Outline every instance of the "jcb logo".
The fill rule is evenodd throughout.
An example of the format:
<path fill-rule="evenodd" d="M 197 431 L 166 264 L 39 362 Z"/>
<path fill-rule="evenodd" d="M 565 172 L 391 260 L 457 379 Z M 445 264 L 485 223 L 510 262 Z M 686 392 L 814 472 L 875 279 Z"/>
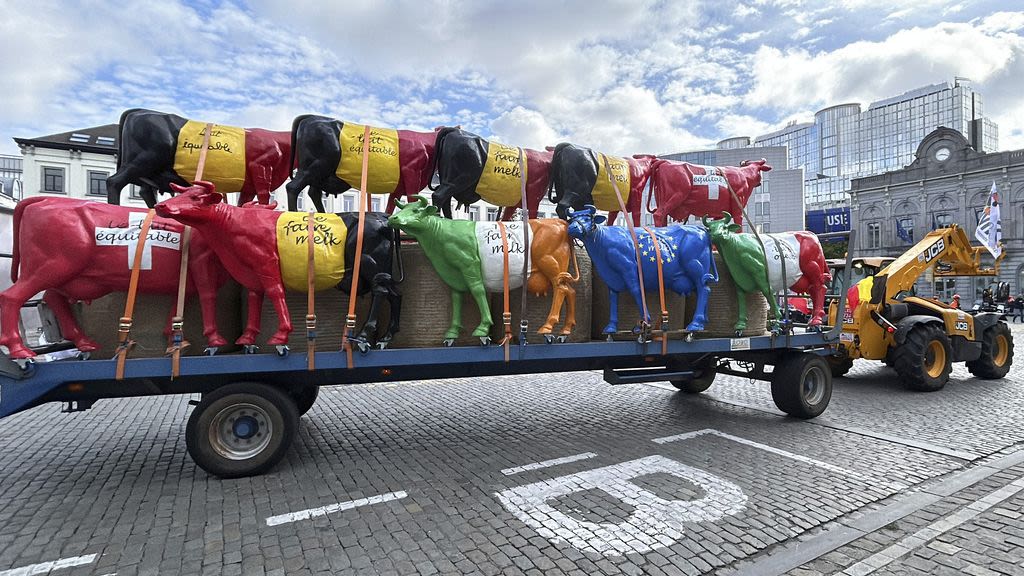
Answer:
<path fill-rule="evenodd" d="M 940 238 L 937 241 L 927 248 L 925 250 L 924 254 L 926 262 L 929 262 L 939 255 L 940 253 L 944 251 L 945 246 L 944 239 Z"/>
<path fill-rule="evenodd" d="M 955 323 L 955 330 L 958 331 L 968 331 L 968 323 L 966 322 L 959 321 Z"/>

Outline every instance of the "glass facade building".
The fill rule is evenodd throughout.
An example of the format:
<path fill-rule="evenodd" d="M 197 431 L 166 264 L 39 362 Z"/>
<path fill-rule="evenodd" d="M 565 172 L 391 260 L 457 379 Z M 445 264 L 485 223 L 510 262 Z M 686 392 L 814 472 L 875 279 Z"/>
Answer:
<path fill-rule="evenodd" d="M 813 122 L 795 123 L 775 132 L 755 138 L 749 146 L 787 146 L 790 167 L 803 167 L 805 175 L 805 198 L 808 208 L 846 204 L 851 179 L 901 169 L 912 162 L 919 143 L 937 127 L 946 127 L 958 131 L 980 152 L 994 152 L 998 150 L 998 129 L 995 123 L 985 117 L 982 96 L 971 88 L 970 81 L 958 78 L 953 84 L 943 83 L 922 87 L 897 96 L 871 103 L 865 111 L 856 103 L 833 106 L 816 112 Z M 721 149 L 736 147 L 744 138 L 729 138 L 719 143 Z"/>

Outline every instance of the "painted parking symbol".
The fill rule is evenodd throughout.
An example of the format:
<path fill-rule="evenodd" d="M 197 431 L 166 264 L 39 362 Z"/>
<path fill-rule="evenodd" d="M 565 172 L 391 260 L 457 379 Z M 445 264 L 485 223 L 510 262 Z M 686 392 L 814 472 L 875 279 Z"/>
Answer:
<path fill-rule="evenodd" d="M 648 457 L 507 489 L 495 494 L 505 508 L 521 521 L 535 529 L 540 535 L 556 543 L 566 543 L 578 549 L 617 557 L 627 553 L 644 553 L 673 544 L 683 536 L 685 523 L 716 521 L 744 510 L 748 499 L 739 486 L 722 478 L 664 457 L 655 455 Z M 632 508 L 629 516 L 620 522 L 594 522 L 571 516 L 557 509 L 552 501 L 588 490 L 601 490 Z M 638 478 L 655 474 L 666 474 L 691 483 L 704 491 L 704 497 L 693 500 L 677 500 L 665 499 L 634 482 Z"/>

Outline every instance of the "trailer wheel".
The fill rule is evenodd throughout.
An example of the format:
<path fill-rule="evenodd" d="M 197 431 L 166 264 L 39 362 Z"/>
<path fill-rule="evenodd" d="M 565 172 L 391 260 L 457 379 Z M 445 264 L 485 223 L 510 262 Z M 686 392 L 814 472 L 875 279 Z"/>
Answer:
<path fill-rule="evenodd" d="M 186 429 L 186 442 L 189 453 L 197 465 L 209 473 L 224 478 L 233 478 L 255 475 L 265 472 L 281 460 L 290 446 L 296 433 L 299 416 L 295 401 L 287 394 L 276 388 L 259 383 L 237 383 L 223 386 L 205 394 L 190 416 Z"/>
<path fill-rule="evenodd" d="M 951 370 L 951 347 L 949 338 L 938 324 L 920 324 L 912 329 L 907 335 L 903 344 L 892 349 L 891 354 L 894 367 L 908 389 L 927 392 L 941 390 L 948 381 Z"/>
<path fill-rule="evenodd" d="M 688 380 L 675 380 L 669 381 L 673 386 L 679 390 L 691 394 L 697 394 L 705 391 L 712 385 L 717 373 L 715 359 L 710 359 L 695 365 L 694 368 L 698 371 L 700 375 Z"/>
<path fill-rule="evenodd" d="M 318 397 L 319 390 L 319 386 L 315 385 L 308 385 L 291 394 L 294 400 L 298 411 L 299 416 L 306 414 L 315 403 Z"/>
<path fill-rule="evenodd" d="M 848 357 L 829 356 L 827 361 L 828 363 L 833 377 L 841 377 L 848 373 L 853 366 L 853 359 Z"/>
<path fill-rule="evenodd" d="M 1012 364 L 1014 347 L 1012 334 L 1005 322 L 998 322 L 985 330 L 981 339 L 982 349 L 981 355 L 977 360 L 966 362 L 967 369 L 974 375 L 984 379 L 996 379 L 1003 378 L 1008 372 Z"/>
<path fill-rule="evenodd" d="M 832 391 L 831 370 L 827 362 L 821 357 L 812 353 L 795 353 L 784 356 L 781 362 L 775 366 L 771 383 L 773 401 L 779 409 L 791 416 L 804 419 L 814 418 L 822 413 L 829 404 Z"/>

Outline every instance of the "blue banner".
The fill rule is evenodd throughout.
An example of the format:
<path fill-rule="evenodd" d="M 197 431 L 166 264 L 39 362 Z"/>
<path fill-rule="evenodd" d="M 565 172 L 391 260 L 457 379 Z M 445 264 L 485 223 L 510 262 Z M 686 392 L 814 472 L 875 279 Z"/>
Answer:
<path fill-rule="evenodd" d="M 807 230 L 820 234 L 832 232 L 849 231 L 851 227 L 850 224 L 850 207 L 842 207 L 840 208 L 832 208 L 820 210 L 813 210 L 806 212 L 805 216 L 806 226 Z M 822 239 L 825 241 L 845 241 L 846 237 L 837 237 L 835 238 Z"/>

